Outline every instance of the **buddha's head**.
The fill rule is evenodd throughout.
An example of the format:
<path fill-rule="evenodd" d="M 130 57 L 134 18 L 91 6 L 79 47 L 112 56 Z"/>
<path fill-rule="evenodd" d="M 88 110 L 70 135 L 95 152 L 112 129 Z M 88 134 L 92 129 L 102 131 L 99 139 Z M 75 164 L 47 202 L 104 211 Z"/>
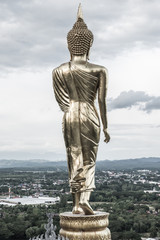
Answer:
<path fill-rule="evenodd" d="M 87 28 L 87 26 L 84 21 L 83 18 L 81 7 L 81 5 L 80 4 L 78 11 L 77 20 L 73 27 L 69 32 L 67 36 L 68 48 L 72 57 L 72 55 L 80 56 L 86 54 L 88 58 L 90 47 L 92 46 L 93 40 L 93 35 L 91 31 Z"/>

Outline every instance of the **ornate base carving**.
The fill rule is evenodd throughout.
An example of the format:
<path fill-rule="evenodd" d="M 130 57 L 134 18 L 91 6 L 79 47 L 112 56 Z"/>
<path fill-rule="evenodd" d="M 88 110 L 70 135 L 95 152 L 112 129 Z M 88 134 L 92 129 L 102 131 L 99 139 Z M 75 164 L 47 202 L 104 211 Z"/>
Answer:
<path fill-rule="evenodd" d="M 94 215 L 72 214 L 71 212 L 68 212 L 60 214 L 60 224 L 61 228 L 60 231 L 60 235 L 66 237 L 70 240 L 111 240 L 111 235 L 110 231 L 107 227 L 109 222 L 108 219 L 109 213 L 101 212 L 95 212 L 95 215 Z"/>

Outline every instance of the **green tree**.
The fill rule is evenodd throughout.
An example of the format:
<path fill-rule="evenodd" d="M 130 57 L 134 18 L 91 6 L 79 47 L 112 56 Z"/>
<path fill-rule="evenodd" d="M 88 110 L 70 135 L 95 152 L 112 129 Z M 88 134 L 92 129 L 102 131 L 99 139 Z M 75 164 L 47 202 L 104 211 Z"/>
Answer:
<path fill-rule="evenodd" d="M 3 240 L 3 239 L 7 240 L 8 239 L 12 236 L 14 235 L 8 228 L 6 223 L 4 222 L 0 222 L 0 239 L 2 239 Z"/>
<path fill-rule="evenodd" d="M 152 238 L 157 237 L 157 231 L 155 227 L 151 227 L 150 232 L 150 237 Z"/>
<path fill-rule="evenodd" d="M 34 226 L 29 228 L 25 231 L 26 235 L 26 236 L 28 239 L 34 237 L 34 236 L 38 236 L 39 234 L 39 228 L 36 226 Z"/>

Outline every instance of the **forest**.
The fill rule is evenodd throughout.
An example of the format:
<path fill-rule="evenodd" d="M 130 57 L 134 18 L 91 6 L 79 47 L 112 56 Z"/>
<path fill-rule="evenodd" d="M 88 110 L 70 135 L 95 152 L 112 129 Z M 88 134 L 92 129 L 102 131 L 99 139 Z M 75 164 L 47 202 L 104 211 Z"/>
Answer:
<path fill-rule="evenodd" d="M 113 172 L 97 171 L 96 176 L 96 189 L 91 196 L 91 205 L 95 211 L 105 211 L 110 213 L 109 220 L 109 228 L 112 234 L 112 240 L 125 239 L 130 239 L 139 240 L 143 237 L 160 237 L 160 190 L 159 185 L 154 183 L 160 181 L 160 172 L 156 172 L 152 171 L 144 173 L 135 170 L 133 171 Z M 37 236 L 45 232 L 44 226 L 47 222 L 47 218 L 46 213 L 50 212 L 55 213 L 53 224 L 57 226 L 57 233 L 59 230 L 59 213 L 72 210 L 71 195 L 67 193 L 69 190 L 67 180 L 67 173 L 63 172 L 58 173 L 45 172 L 45 182 L 40 173 L 26 173 L 22 175 L 26 177 L 20 180 L 20 178 L 16 178 L 16 183 L 19 187 L 19 181 L 24 182 L 28 179 L 28 183 L 35 178 L 37 182 L 37 175 L 41 180 L 42 186 L 49 189 L 53 188 L 53 182 L 55 182 L 58 177 L 61 181 L 55 185 L 55 189 L 59 191 L 52 193 L 60 196 L 60 202 L 55 204 L 45 205 L 23 205 L 19 204 L 15 206 L 0 205 L 0 240 L 26 240 L 33 236 Z M 153 188 L 154 192 L 147 192 L 146 190 L 152 191 Z M 10 176 L 15 176 L 17 175 L 12 173 Z M 1 189 L 1 195 L 5 193 Z M 11 185 L 11 179 L 8 179 Z M 17 176 L 21 176 L 18 172 Z M 52 176 L 52 182 L 51 179 L 51 174 Z M 44 176 L 44 171 L 42 175 Z"/>

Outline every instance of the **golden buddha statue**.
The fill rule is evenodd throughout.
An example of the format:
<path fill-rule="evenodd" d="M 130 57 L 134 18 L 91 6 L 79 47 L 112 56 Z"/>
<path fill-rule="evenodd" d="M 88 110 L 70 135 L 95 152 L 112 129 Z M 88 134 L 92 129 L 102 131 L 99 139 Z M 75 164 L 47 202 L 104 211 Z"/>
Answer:
<path fill-rule="evenodd" d="M 103 129 L 105 137 L 105 143 L 109 142 L 110 137 L 107 131 L 107 118 L 106 101 L 107 79 L 107 68 L 88 62 L 90 48 L 93 42 L 93 35 L 84 22 L 82 14 L 81 6 L 79 6 L 77 20 L 72 29 L 67 35 L 68 47 L 71 57 L 70 61 L 61 65 L 57 68 L 53 70 L 53 86 L 56 99 L 61 109 L 64 113 L 63 122 L 63 131 L 67 155 L 70 187 L 73 198 L 73 207 L 72 214 L 78 214 L 93 215 L 94 212 L 89 203 L 90 195 L 95 187 L 95 166 L 98 147 L 100 136 L 100 120 L 96 109 L 94 103 L 97 94 L 98 92 L 98 100 L 101 120 L 103 125 Z"/>

